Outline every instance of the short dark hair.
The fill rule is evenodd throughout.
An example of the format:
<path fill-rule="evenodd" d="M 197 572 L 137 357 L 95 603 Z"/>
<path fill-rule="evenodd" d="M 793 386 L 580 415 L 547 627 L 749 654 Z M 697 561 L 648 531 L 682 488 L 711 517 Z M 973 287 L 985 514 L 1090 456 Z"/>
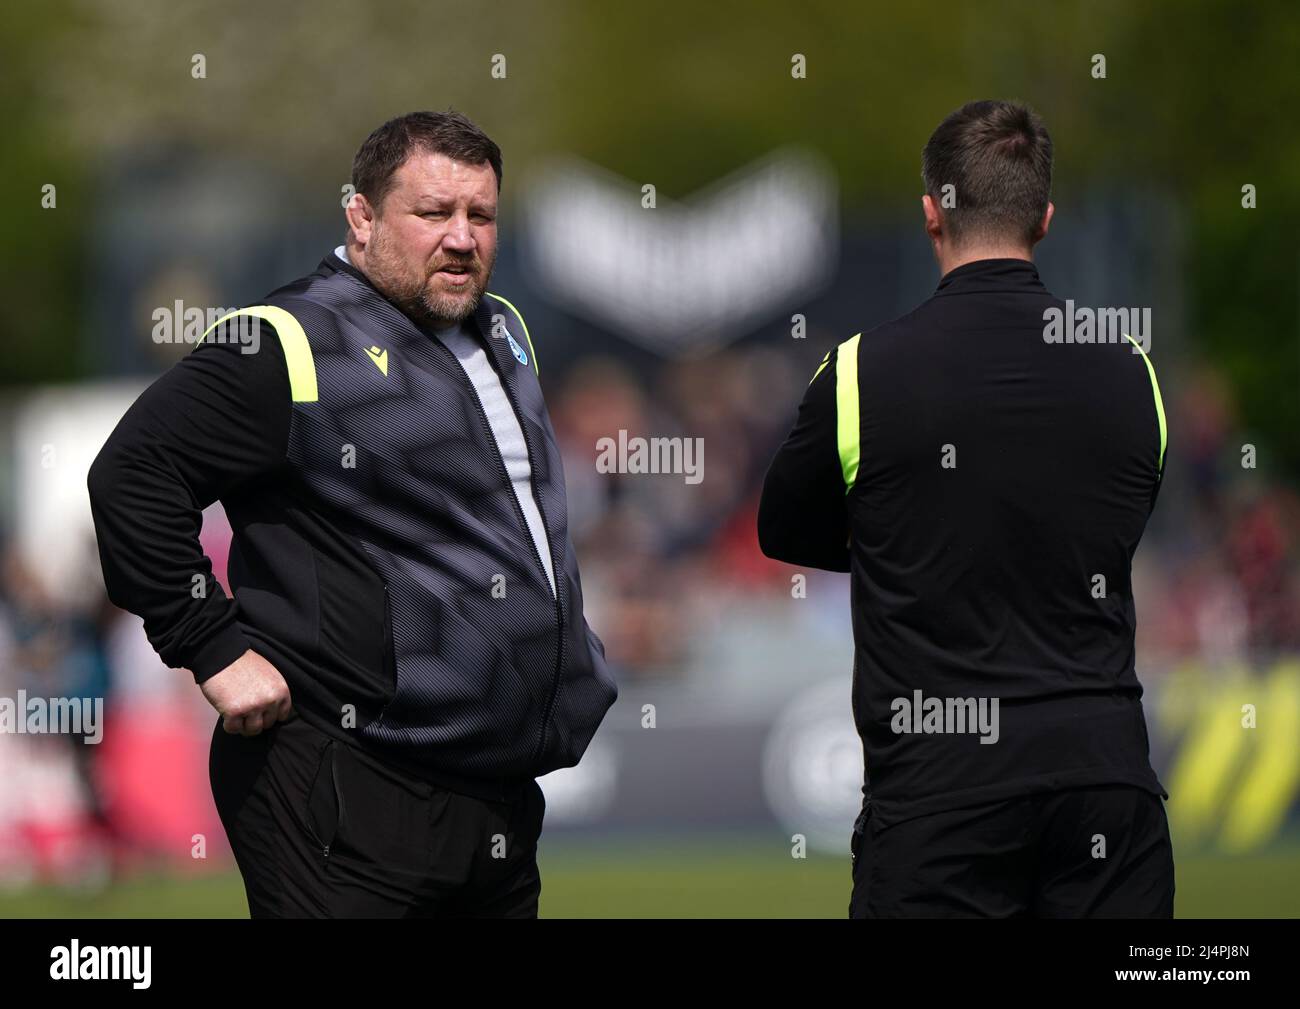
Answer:
<path fill-rule="evenodd" d="M 955 207 L 942 206 L 946 225 L 955 242 L 970 237 L 1002 239 L 1011 238 L 1032 244 L 1049 202 L 1052 168 L 1052 142 L 1042 119 L 1026 105 L 1014 102 L 987 100 L 968 103 L 946 117 L 927 141 L 922 157 L 922 178 L 930 198 L 941 201 L 943 186 L 954 186 Z"/>
<path fill-rule="evenodd" d="M 502 158 L 500 148 L 477 126 L 462 114 L 450 109 L 445 112 L 419 111 L 392 118 L 372 132 L 357 151 L 352 166 L 352 186 L 377 208 L 394 185 L 393 175 L 415 150 L 440 154 L 467 164 L 490 164 L 495 174 L 499 192 L 502 176 Z"/>

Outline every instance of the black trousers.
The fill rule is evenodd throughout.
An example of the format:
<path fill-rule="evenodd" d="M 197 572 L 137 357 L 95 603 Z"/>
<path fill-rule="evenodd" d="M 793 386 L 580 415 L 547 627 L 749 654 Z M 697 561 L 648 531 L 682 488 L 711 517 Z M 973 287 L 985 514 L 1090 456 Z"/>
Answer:
<path fill-rule="evenodd" d="M 1050 792 L 918 817 L 880 829 L 867 800 L 852 835 L 853 887 L 849 910 L 851 918 L 912 917 L 1068 917 L 1169 918 L 1173 916 L 1174 872 L 1171 842 L 1162 798 L 1135 787 L 1112 785 Z"/>
<path fill-rule="evenodd" d="M 536 917 L 541 886 L 536 856 L 546 803 L 535 781 L 517 802 L 493 802 L 445 790 L 392 769 L 356 747 L 333 738 L 296 716 L 254 737 L 226 734 L 218 718 L 211 745 L 209 770 L 214 799 L 243 878 L 251 917 Z"/>

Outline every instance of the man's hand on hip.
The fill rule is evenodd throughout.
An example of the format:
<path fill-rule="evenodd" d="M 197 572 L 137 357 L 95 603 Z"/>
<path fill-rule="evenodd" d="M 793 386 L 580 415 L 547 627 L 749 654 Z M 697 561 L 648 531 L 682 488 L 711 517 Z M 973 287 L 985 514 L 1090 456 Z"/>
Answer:
<path fill-rule="evenodd" d="M 278 722 L 287 720 L 292 712 L 292 703 L 287 683 L 277 669 L 267 660 L 250 649 L 228 666 L 199 685 L 204 696 L 223 718 L 223 727 L 227 733 L 254 736 Z"/>

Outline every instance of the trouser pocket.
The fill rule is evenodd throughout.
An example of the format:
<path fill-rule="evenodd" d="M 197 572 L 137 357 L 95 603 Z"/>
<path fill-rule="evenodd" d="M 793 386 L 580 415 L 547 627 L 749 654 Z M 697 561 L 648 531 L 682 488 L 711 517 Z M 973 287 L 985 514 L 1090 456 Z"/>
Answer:
<path fill-rule="evenodd" d="M 854 823 L 850 841 L 851 860 L 856 863 L 860 853 L 864 834 L 869 829 L 872 811 L 871 800 L 867 799 Z"/>
<path fill-rule="evenodd" d="M 869 798 L 864 801 L 862 809 L 854 823 L 850 839 L 851 868 L 850 873 L 852 884 L 849 906 L 849 918 L 865 918 L 874 855 L 872 837 L 874 822 L 872 802 Z"/>
<path fill-rule="evenodd" d="M 308 805 L 305 821 L 312 839 L 320 850 L 322 859 L 328 859 L 342 820 L 343 804 L 337 771 L 339 742 L 331 739 L 324 747 L 308 795 Z"/>

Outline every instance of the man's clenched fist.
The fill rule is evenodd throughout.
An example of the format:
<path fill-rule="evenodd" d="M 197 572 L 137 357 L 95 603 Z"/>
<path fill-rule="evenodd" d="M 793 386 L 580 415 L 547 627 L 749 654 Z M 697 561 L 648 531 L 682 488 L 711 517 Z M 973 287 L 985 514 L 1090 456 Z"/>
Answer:
<path fill-rule="evenodd" d="M 226 733 L 253 736 L 281 721 L 288 720 L 292 712 L 292 704 L 288 685 L 277 669 L 267 660 L 250 649 L 227 667 L 200 684 L 204 696 L 223 718 L 223 727 Z"/>

